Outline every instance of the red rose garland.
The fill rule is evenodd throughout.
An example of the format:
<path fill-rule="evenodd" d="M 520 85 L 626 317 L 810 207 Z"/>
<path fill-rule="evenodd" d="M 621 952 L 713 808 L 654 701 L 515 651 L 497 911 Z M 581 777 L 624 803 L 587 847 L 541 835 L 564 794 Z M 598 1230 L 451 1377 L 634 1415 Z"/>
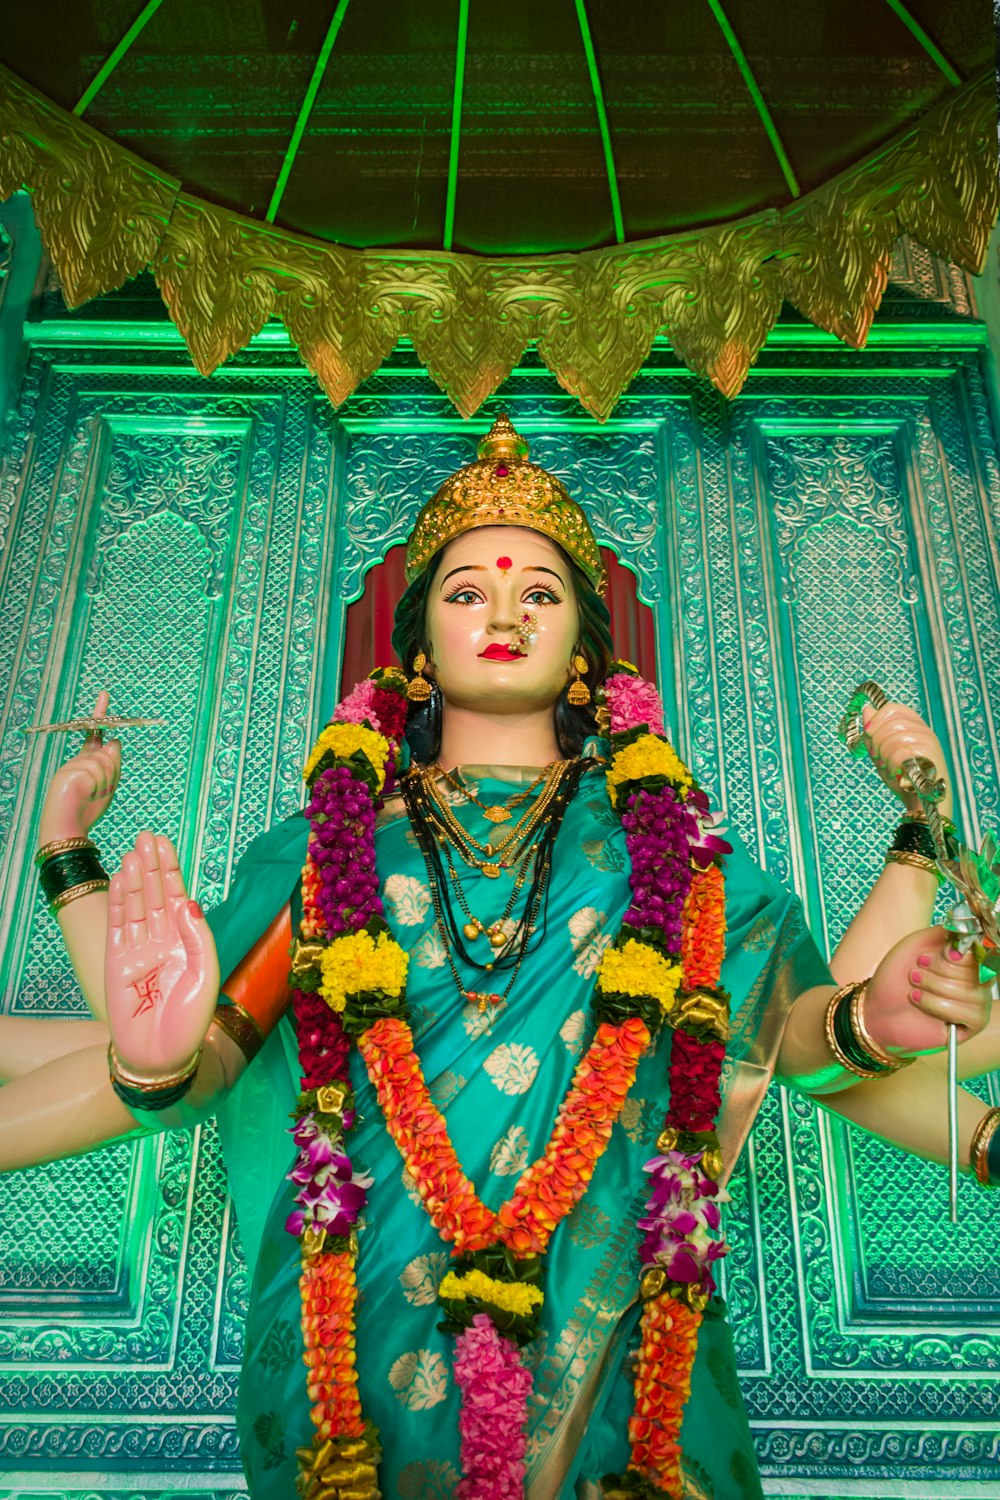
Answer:
<path fill-rule="evenodd" d="M 378 1435 L 360 1411 L 354 1349 L 356 1222 L 372 1180 L 354 1168 L 343 1144 L 355 1120 L 347 1064 L 352 1037 L 356 1039 L 386 1121 L 433 1223 L 456 1257 L 438 1292 L 449 1328 L 457 1335 L 455 1371 L 462 1394 L 460 1500 L 494 1500 L 522 1494 L 529 1377 L 517 1349 L 538 1334 L 544 1257 L 551 1235 L 586 1191 L 652 1036 L 664 1020 L 674 1029 L 669 1105 L 658 1156 L 646 1165 L 653 1192 L 641 1221 L 644 1308 L 629 1467 L 604 1493 L 680 1494 L 680 1424 L 689 1386 L 701 1308 L 714 1287 L 710 1263 L 723 1253 L 715 1195 L 719 1163 L 714 1127 L 726 1027 L 726 998 L 717 986 L 724 941 L 723 881 L 717 860 L 728 850 L 714 831 L 707 803 L 663 736 L 662 710 L 654 689 L 623 666 L 604 684 L 613 747 L 607 785 L 625 828 L 633 898 L 617 941 L 602 957 L 595 992 L 596 1036 L 574 1075 L 542 1156 L 524 1171 L 508 1201 L 495 1212 L 483 1205 L 457 1159 L 443 1116 L 430 1097 L 408 1023 L 405 992 L 407 958 L 384 923 L 374 859 L 374 806 L 395 773 L 408 710 L 402 673 L 376 672 L 342 701 L 306 764 L 311 832 L 303 883 L 303 919 L 293 953 L 292 981 L 303 1078 L 293 1133 L 300 1153 L 289 1177 L 300 1187 L 287 1228 L 302 1239 L 302 1321 L 314 1442 L 300 1453 L 299 1490 L 306 1500 L 377 1496 Z M 488 1420 L 502 1414 L 503 1442 Z"/>

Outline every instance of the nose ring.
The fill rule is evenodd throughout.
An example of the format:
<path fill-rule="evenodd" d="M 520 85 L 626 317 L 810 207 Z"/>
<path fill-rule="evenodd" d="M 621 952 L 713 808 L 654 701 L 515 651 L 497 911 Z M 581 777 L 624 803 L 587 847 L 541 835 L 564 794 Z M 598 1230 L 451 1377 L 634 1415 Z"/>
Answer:
<path fill-rule="evenodd" d="M 526 608 L 519 615 L 511 646 L 522 655 L 526 655 L 535 637 L 537 626 L 537 616 L 533 610 Z"/>

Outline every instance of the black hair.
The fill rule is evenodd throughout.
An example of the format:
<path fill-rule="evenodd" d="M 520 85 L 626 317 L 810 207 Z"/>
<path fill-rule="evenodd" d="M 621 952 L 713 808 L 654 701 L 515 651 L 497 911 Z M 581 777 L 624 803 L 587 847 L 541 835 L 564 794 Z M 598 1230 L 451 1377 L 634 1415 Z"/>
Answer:
<path fill-rule="evenodd" d="M 567 565 L 579 612 L 579 636 L 577 649 L 586 659 L 589 667 L 584 677 L 591 692 L 591 702 L 581 707 L 568 703 L 569 681 L 563 689 L 554 706 L 554 729 L 560 753 L 567 758 L 578 756 L 586 738 L 597 733 L 594 695 L 607 676 L 614 657 L 608 608 L 580 566 L 559 548 Z M 443 554 L 443 550 L 405 591 L 395 610 L 392 646 L 408 677 L 413 674 L 413 662 L 419 653 L 430 656 L 426 625 L 427 600 Z M 428 764 L 436 761 L 440 752 L 442 726 L 443 694 L 434 682 L 428 701 L 411 703 L 407 721 L 406 735 L 414 760 Z"/>

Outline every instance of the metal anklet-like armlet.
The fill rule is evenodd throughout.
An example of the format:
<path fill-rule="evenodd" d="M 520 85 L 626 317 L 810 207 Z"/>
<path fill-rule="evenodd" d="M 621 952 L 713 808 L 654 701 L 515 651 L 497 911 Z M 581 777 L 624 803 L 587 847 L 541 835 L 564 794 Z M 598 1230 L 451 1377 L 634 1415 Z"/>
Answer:
<path fill-rule="evenodd" d="M 912 1062 L 913 1058 L 901 1058 L 891 1055 L 872 1038 L 865 1025 L 863 1009 L 869 980 L 865 979 L 841 986 L 834 993 L 827 1004 L 825 1016 L 825 1032 L 830 1051 L 840 1066 L 860 1079 L 868 1080 L 898 1071 Z"/>
<path fill-rule="evenodd" d="M 221 995 L 213 1015 L 212 1023 L 225 1033 L 240 1049 L 248 1063 L 252 1062 L 261 1049 L 266 1038 L 260 1026 L 246 1008 L 226 995 Z"/>
<path fill-rule="evenodd" d="M 973 1134 L 970 1149 L 971 1164 L 977 1180 L 985 1187 L 1000 1187 L 1000 1108 L 994 1107 L 987 1111 L 978 1124 Z"/>

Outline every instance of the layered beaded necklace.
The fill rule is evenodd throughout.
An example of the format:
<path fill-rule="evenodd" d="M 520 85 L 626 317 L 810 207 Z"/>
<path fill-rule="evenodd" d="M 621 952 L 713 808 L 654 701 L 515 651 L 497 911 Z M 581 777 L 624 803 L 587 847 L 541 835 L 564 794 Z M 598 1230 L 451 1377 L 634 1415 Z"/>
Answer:
<path fill-rule="evenodd" d="M 374 1500 L 378 1493 L 379 1436 L 360 1410 L 354 1348 L 356 1225 L 371 1181 L 352 1167 L 344 1142 L 355 1120 L 347 1057 L 355 1040 L 391 1134 L 441 1240 L 452 1245 L 452 1267 L 438 1289 L 446 1327 L 456 1335 L 455 1374 L 462 1395 L 460 1500 L 491 1500 L 523 1493 L 529 1374 L 517 1351 L 539 1333 L 546 1251 L 552 1235 L 585 1192 L 634 1081 L 638 1062 L 661 1023 L 673 1028 L 669 1100 L 656 1156 L 645 1165 L 652 1191 L 642 1220 L 639 1289 L 643 1304 L 628 1468 L 602 1482 L 605 1497 L 683 1495 L 679 1433 L 702 1311 L 715 1286 L 710 1264 L 724 1252 L 717 1202 L 721 1158 L 714 1126 L 728 1025 L 728 998 L 717 982 L 724 950 L 723 843 L 713 832 L 706 800 L 663 736 L 662 711 L 653 689 L 619 663 L 602 689 L 612 731 L 608 791 L 621 818 L 631 863 L 632 900 L 618 937 L 600 961 L 594 995 L 595 1038 L 575 1072 L 542 1155 L 521 1174 L 509 1199 L 495 1212 L 484 1204 L 459 1163 L 443 1116 L 430 1097 L 410 1028 L 405 994 L 407 958 L 384 922 L 375 867 L 374 809 L 402 743 L 407 709 L 401 673 L 377 672 L 342 704 L 306 763 L 311 831 L 302 889 L 303 919 L 293 952 L 292 981 L 303 1078 L 294 1133 L 300 1156 L 290 1176 L 301 1187 L 287 1228 L 302 1239 L 302 1320 L 314 1441 L 299 1453 L 299 1490 L 306 1500 Z"/>
<path fill-rule="evenodd" d="M 533 804 L 497 848 L 474 839 L 441 797 L 432 768 L 418 768 L 402 780 L 401 790 L 425 863 L 437 928 L 451 973 L 463 1002 L 475 1004 L 481 1013 L 490 1008 L 495 1012 L 505 1006 L 539 922 L 547 894 L 554 843 L 581 773 L 580 762 L 556 762 L 531 784 L 543 788 Z M 501 917 L 487 925 L 471 912 L 453 862 L 453 850 L 465 864 L 495 879 L 504 870 L 517 868 L 511 892 Z M 467 989 L 462 982 L 454 955 L 467 966 L 488 975 L 512 969 L 503 991 Z M 487 935 L 492 953 L 485 962 L 470 954 L 465 944 Z M 530 873 L 531 881 L 521 919 L 513 923 L 513 912 Z M 484 867 L 471 851 L 475 847 L 494 862 Z M 454 914 L 455 905 L 467 920 L 460 929 Z M 444 892 L 449 884 L 454 902 Z"/>

